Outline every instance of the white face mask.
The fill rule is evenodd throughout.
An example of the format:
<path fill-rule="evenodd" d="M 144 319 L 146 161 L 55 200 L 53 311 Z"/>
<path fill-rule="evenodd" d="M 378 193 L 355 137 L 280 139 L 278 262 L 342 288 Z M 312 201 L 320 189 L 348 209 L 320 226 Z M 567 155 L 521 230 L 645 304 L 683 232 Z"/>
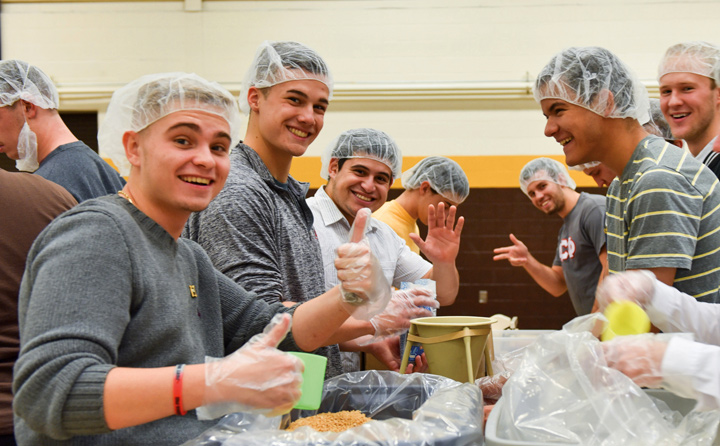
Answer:
<path fill-rule="evenodd" d="M 19 159 L 16 162 L 16 168 L 21 171 L 28 172 L 34 172 L 39 166 L 37 159 L 37 139 L 36 135 L 25 121 L 18 138 L 18 143 L 17 147 Z"/>

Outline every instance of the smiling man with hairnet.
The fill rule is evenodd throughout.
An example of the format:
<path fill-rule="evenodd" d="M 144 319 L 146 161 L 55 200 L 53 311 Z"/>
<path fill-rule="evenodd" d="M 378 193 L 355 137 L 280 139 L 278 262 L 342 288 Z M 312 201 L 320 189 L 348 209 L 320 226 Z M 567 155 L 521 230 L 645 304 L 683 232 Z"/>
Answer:
<path fill-rule="evenodd" d="M 0 60 L 0 135 L 0 152 L 6 153 L 8 157 L 15 160 L 18 170 L 32 172 L 62 186 L 71 193 L 78 202 L 88 199 L 115 193 L 125 185 L 124 179 L 89 147 L 73 135 L 58 113 L 59 99 L 57 90 L 48 76 L 38 68 L 19 60 Z"/>
<path fill-rule="evenodd" d="M 384 132 L 368 128 L 359 128 L 343 132 L 327 146 L 322 156 L 321 176 L 329 182 L 306 201 L 314 214 L 314 226 L 321 246 L 325 275 L 325 287 L 330 288 L 337 283 L 333 254 L 339 245 L 345 241 L 358 212 L 365 207 L 375 212 L 385 202 L 392 182 L 401 174 L 402 154 L 394 140 Z M 455 300 L 459 287 L 459 277 L 455 262 L 458 253 L 464 218 L 459 216 L 455 225 L 456 206 L 445 209 L 445 203 L 441 201 L 436 209 L 432 205 L 428 211 L 428 233 L 425 241 L 417 234 L 409 235 L 418 245 L 429 261 L 412 252 L 401 238 L 387 225 L 372 217 L 366 238 L 383 267 L 383 271 L 389 283 L 400 289 L 402 282 L 414 282 L 422 278 L 436 280 L 437 299 L 440 305 L 451 305 Z M 358 365 L 346 355 L 344 366 L 346 372 L 358 370 Z"/>
<path fill-rule="evenodd" d="M 322 130 L 325 114 L 333 95 L 333 78 L 325 61 L 316 51 L 298 42 L 286 41 L 265 41 L 259 45 L 252 63 L 244 78 L 238 101 L 242 112 L 249 116 L 245 138 L 231 154 L 231 169 L 225 187 L 204 211 L 191 215 L 183 235 L 197 242 L 206 250 L 216 267 L 230 278 L 269 303 L 284 302 L 288 304 L 307 301 L 324 293 L 322 262 L 318 242 L 312 227 L 312 214 L 304 201 L 310 184 L 296 180 L 289 174 L 293 159 L 303 155 Z M 327 378 L 342 373 L 338 347 L 331 344 L 316 352 L 328 358 Z"/>
<path fill-rule="evenodd" d="M 557 161 L 547 158 L 538 158 L 525 165 L 520 174 L 520 185 L 522 190 L 531 200 L 534 206 L 548 215 L 556 214 L 564 220 L 558 236 L 558 244 L 552 266 L 543 265 L 531 255 L 526 245 L 512 234 L 509 235 L 513 245 L 494 249 L 494 261 L 506 259 L 514 266 L 522 266 L 535 281 L 553 296 L 559 296 L 567 291 L 577 315 L 587 314 L 595 309 L 595 293 L 597 285 L 607 267 L 607 254 L 604 228 L 605 212 L 605 196 L 575 192 L 575 184 L 564 165 Z"/>
<path fill-rule="evenodd" d="M 675 137 L 685 140 L 692 155 L 720 177 L 720 157 L 712 150 L 713 144 L 720 130 L 720 47 L 706 42 L 694 41 L 676 44 L 668 48 L 658 67 L 658 77 L 661 109 Z"/>
<path fill-rule="evenodd" d="M 261 44 L 244 80 L 239 100 L 240 108 L 249 115 L 245 140 L 238 145 L 231 156 L 231 168 L 226 186 L 204 211 L 192 214 L 183 235 L 202 245 L 216 267 L 230 278 L 269 303 L 281 302 L 287 306 L 312 300 L 326 292 L 320 248 L 313 226 L 313 216 L 304 199 L 310 184 L 297 181 L 289 174 L 293 158 L 303 155 L 322 129 L 326 110 L 332 97 L 333 81 L 326 63 L 315 51 L 300 43 L 288 41 L 278 42 L 265 41 Z M 369 331 L 378 338 L 398 328 L 386 322 L 393 321 L 402 328 L 419 309 L 414 305 L 401 306 L 389 305 L 387 311 L 369 320 L 349 319 L 342 329 L 355 331 L 360 336 Z M 326 378 L 343 373 L 338 344 L 330 344 L 320 348 L 315 352 L 328 358 Z M 407 297 L 411 301 L 426 302 L 426 296 Z"/>
<path fill-rule="evenodd" d="M 704 301 L 719 302 L 720 252 L 717 248 L 720 244 L 720 213 L 716 211 L 720 203 L 717 178 L 689 153 L 646 131 L 639 123 L 648 121 L 649 103 L 645 87 L 619 58 L 608 50 L 597 47 L 577 47 L 567 49 L 555 55 L 539 74 L 534 85 L 534 95 L 547 119 L 545 134 L 562 144 L 568 166 L 600 161 L 619 177 L 608 189 L 606 209 L 608 267 L 610 274 L 635 269 L 649 269 L 663 282 Z"/>

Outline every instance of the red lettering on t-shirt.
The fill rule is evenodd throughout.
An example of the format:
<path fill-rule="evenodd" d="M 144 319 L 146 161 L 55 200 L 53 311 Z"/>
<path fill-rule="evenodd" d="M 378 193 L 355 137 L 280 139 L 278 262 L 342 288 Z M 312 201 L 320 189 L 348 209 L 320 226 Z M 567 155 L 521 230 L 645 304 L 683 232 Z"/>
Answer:
<path fill-rule="evenodd" d="M 561 261 L 563 261 L 574 258 L 574 255 L 576 250 L 576 246 L 574 241 L 571 236 L 566 239 L 561 239 L 560 244 L 560 257 Z"/>

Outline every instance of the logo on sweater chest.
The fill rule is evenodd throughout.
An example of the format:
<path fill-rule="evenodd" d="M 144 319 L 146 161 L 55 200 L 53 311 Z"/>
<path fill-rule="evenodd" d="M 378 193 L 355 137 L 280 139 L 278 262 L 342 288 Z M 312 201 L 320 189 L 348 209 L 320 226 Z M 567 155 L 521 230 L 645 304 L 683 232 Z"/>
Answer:
<path fill-rule="evenodd" d="M 196 290 L 195 285 L 189 285 L 190 294 L 191 298 L 195 298 L 198 296 Z"/>

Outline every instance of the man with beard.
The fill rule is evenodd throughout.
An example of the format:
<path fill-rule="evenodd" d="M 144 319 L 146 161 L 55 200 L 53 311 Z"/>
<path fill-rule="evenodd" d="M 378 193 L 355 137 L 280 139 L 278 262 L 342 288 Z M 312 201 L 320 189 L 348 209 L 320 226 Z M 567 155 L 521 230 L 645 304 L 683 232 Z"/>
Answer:
<path fill-rule="evenodd" d="M 607 255 L 604 230 L 605 206 L 605 196 L 575 192 L 575 184 L 563 164 L 548 158 L 538 158 L 528 163 L 521 172 L 520 177 L 521 190 L 531 199 L 534 206 L 548 215 L 558 214 L 564 221 L 558 236 L 558 245 L 552 266 L 545 266 L 532 256 L 524 243 L 511 234 L 509 235 L 513 245 L 495 249 L 494 261 L 506 259 L 514 266 L 522 266 L 538 284 L 551 294 L 557 297 L 568 291 L 573 307 L 578 315 L 588 314 L 595 309 L 595 292 L 597 285 L 607 266 Z"/>
<path fill-rule="evenodd" d="M 720 177 L 720 157 L 711 149 L 720 129 L 720 48 L 707 42 L 686 42 L 674 45 L 667 50 L 659 66 L 659 74 L 660 106 L 674 136 L 686 140 L 689 150 L 696 159 L 709 167 L 716 175 Z"/>
<path fill-rule="evenodd" d="M 64 187 L 79 202 L 89 199 L 115 193 L 125 185 L 125 179 L 86 144 L 76 138 L 64 122 L 58 111 L 59 97 L 56 87 L 47 75 L 38 68 L 20 60 L 0 60 L 0 151 L 16 161 L 16 168 L 21 171 L 31 172 Z"/>

